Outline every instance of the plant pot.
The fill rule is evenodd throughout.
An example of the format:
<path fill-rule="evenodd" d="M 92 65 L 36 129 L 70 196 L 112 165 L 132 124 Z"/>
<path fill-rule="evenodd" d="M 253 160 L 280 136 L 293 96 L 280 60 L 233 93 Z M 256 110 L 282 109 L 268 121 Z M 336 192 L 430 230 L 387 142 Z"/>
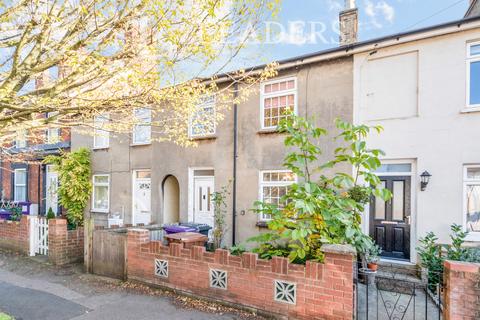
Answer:
<path fill-rule="evenodd" d="M 376 263 L 368 263 L 367 266 L 369 270 L 373 271 L 377 271 L 378 269 L 378 264 Z"/>

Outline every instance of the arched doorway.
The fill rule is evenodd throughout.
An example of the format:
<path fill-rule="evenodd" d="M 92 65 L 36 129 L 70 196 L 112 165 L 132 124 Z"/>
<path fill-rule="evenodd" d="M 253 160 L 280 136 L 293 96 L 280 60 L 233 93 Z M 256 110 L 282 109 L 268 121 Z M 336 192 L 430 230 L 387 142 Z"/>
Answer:
<path fill-rule="evenodd" d="M 180 200 L 179 193 L 180 193 L 178 180 L 173 175 L 169 175 L 164 179 L 162 188 L 163 192 L 163 223 L 175 223 L 179 222 L 180 214 L 179 216 L 180 204 Z"/>

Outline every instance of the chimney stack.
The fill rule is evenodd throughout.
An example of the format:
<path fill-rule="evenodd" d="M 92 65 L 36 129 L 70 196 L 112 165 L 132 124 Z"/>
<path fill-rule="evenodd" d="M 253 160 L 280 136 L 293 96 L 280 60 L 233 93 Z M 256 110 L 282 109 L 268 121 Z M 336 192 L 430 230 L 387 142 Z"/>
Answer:
<path fill-rule="evenodd" d="M 339 13 L 340 33 L 340 46 L 350 45 L 357 42 L 358 26 L 358 9 L 355 5 L 355 0 L 345 0 L 345 9 Z"/>

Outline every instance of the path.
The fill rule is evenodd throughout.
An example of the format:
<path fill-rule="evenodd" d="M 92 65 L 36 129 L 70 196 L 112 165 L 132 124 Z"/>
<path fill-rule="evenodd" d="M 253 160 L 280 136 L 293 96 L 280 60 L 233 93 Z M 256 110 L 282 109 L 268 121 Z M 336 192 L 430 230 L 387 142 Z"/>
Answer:
<path fill-rule="evenodd" d="M 175 295 L 173 293 L 154 290 L 144 286 L 81 273 L 81 266 L 76 265 L 60 268 L 52 266 L 24 257 L 0 251 L 0 310 L 13 316 L 17 320 L 51 320 L 126 319 L 138 320 L 159 319 L 186 320 L 229 319 L 260 319 L 254 315 L 214 304 Z"/>

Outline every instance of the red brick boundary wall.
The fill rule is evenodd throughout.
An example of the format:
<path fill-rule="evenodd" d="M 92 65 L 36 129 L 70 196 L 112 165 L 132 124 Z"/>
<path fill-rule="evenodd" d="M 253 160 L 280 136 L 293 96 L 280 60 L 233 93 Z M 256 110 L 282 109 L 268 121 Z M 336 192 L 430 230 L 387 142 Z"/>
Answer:
<path fill-rule="evenodd" d="M 476 263 L 472 263 L 452 261 L 445 261 L 444 280 L 445 285 L 444 296 L 444 320 L 473 320 L 480 319 L 480 264 Z"/>
<path fill-rule="evenodd" d="M 323 248 L 326 256 L 325 263 L 307 262 L 306 266 L 302 265 L 290 264 L 287 258 L 275 257 L 271 260 L 258 259 L 257 254 L 245 253 L 240 256 L 233 256 L 226 250 L 219 249 L 214 252 L 206 252 L 204 247 L 195 246 L 191 249 L 184 249 L 181 244 L 170 244 L 169 248 L 158 241 L 149 241 L 149 231 L 144 229 L 129 229 L 127 237 L 127 274 L 130 279 L 161 286 L 217 300 L 261 310 L 277 316 L 299 319 L 353 319 L 354 309 L 354 288 L 353 284 L 354 264 L 356 257 L 355 250 L 349 246 L 330 245 Z"/>
<path fill-rule="evenodd" d="M 20 252 L 24 254 L 29 254 L 29 249 L 30 245 L 29 240 L 30 223 L 29 221 L 30 217 L 24 215 L 19 222 L 17 222 L 6 220 L 0 220 L 0 247 L 3 248 Z"/>
<path fill-rule="evenodd" d="M 83 261 L 84 251 L 84 232 L 83 228 L 78 228 L 75 230 L 67 230 L 67 219 L 50 219 L 48 222 L 49 231 L 48 246 L 49 247 L 48 254 L 49 259 L 53 264 L 60 265 L 76 262 Z"/>

